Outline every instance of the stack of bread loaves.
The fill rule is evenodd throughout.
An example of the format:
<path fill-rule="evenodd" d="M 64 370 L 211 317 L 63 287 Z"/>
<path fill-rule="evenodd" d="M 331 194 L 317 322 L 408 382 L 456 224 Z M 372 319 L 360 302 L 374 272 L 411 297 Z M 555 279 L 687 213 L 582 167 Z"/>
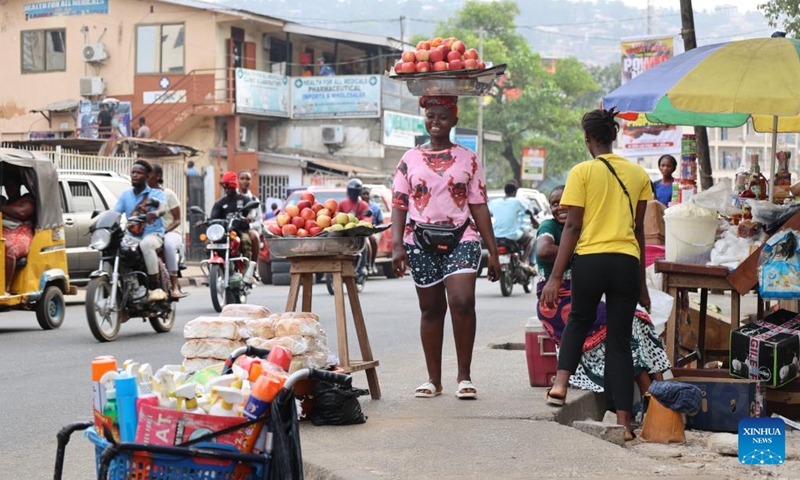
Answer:
<path fill-rule="evenodd" d="M 293 356 L 289 374 L 301 368 L 325 368 L 330 364 L 329 359 L 330 354 L 327 344 L 327 338 L 324 331 L 320 328 L 318 315 L 307 312 L 289 312 L 280 314 L 273 314 L 269 318 L 274 324 L 274 330 L 275 334 L 273 338 L 264 338 L 252 337 L 247 340 L 247 345 L 270 349 L 277 345 L 291 349 Z"/>
<path fill-rule="evenodd" d="M 192 372 L 222 362 L 227 359 L 236 348 L 245 346 L 245 340 L 252 337 L 265 338 L 272 338 L 274 334 L 274 322 L 268 318 L 270 313 L 266 307 L 242 304 L 244 305 L 226 305 L 219 317 L 202 316 L 189 321 L 184 328 L 184 337 L 186 341 L 181 349 L 181 353 L 184 357 L 184 366 L 187 371 Z"/>
<path fill-rule="evenodd" d="M 186 340 L 181 350 L 184 357 L 184 368 L 190 373 L 209 366 L 224 362 L 235 349 L 248 345 L 271 350 L 275 346 L 283 346 L 291 350 L 293 355 L 289 374 L 301 368 L 325 368 L 337 361 L 331 360 L 325 332 L 320 328 L 318 315 L 301 311 L 270 315 L 268 308 L 240 303 L 239 305 L 226 305 L 219 317 L 202 316 L 189 321 L 184 328 L 184 336 Z"/>

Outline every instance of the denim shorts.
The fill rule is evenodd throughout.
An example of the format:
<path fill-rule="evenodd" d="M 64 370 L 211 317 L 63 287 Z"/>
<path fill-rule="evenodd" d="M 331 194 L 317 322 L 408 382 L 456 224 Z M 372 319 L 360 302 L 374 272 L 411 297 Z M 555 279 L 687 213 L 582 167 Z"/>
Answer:
<path fill-rule="evenodd" d="M 474 241 L 460 242 L 450 254 L 432 253 L 424 251 L 414 244 L 404 244 L 407 253 L 409 266 L 414 284 L 419 287 L 430 287 L 443 281 L 447 276 L 459 273 L 476 273 L 479 266 L 481 255 L 480 242 Z"/>

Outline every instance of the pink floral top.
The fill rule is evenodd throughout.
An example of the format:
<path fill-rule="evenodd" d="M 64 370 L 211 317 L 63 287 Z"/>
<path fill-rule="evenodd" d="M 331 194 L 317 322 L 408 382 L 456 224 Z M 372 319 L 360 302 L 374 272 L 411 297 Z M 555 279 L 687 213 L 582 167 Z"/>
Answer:
<path fill-rule="evenodd" d="M 487 202 L 484 171 L 474 152 L 455 143 L 450 149 L 438 151 L 425 151 L 417 147 L 406 152 L 397 167 L 393 184 L 393 208 L 397 208 L 408 212 L 408 217 L 418 223 L 435 223 L 461 225 L 470 220 L 470 225 L 464 233 L 461 241 L 479 241 L 479 236 L 474 223 L 471 222 L 469 204 L 482 204 Z M 409 223 L 405 228 L 404 242 L 413 244 L 413 234 Z"/>

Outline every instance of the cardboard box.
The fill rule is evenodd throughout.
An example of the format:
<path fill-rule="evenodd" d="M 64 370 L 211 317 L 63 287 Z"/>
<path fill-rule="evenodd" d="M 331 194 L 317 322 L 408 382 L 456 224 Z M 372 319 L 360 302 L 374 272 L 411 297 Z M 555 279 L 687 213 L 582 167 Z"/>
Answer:
<path fill-rule="evenodd" d="M 150 405 L 144 405 L 140 408 L 135 443 L 158 445 L 177 445 L 205 434 L 221 430 L 238 424 L 245 423 L 247 419 L 239 417 L 230 417 L 202 414 L 198 414 L 162 408 Z M 260 425 L 256 424 L 213 438 L 210 442 L 231 445 L 237 448 L 240 452 L 249 453 L 260 430 Z"/>
<path fill-rule="evenodd" d="M 800 316 L 787 310 L 779 310 L 761 320 L 744 326 L 731 332 L 730 347 L 730 374 L 739 378 L 759 379 L 766 382 L 767 386 L 776 387 L 792 382 L 798 375 L 798 367 L 800 363 Z"/>
<path fill-rule="evenodd" d="M 644 229 L 645 237 L 650 240 L 645 243 L 663 245 L 664 243 L 665 230 L 664 213 L 666 207 L 656 200 L 648 200 L 644 220 Z"/>
<path fill-rule="evenodd" d="M 694 385 L 700 389 L 703 397 L 701 411 L 693 416 L 687 416 L 687 428 L 707 431 L 738 432 L 738 424 L 741 419 L 755 417 L 767 417 L 765 398 L 765 383 L 757 380 L 729 378 L 727 370 L 684 369 L 676 368 L 671 370 L 675 378 L 674 380 Z"/>

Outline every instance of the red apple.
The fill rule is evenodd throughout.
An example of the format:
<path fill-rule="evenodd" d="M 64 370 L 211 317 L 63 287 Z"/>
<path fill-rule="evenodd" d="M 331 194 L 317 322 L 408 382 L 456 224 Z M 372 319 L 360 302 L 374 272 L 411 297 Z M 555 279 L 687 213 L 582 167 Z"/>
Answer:
<path fill-rule="evenodd" d="M 394 69 L 396 73 L 400 73 L 401 71 L 401 67 L 403 63 L 402 59 L 395 64 Z"/>
<path fill-rule="evenodd" d="M 288 214 L 291 218 L 296 216 L 299 215 L 300 210 L 298 206 L 296 205 L 287 205 L 284 210 L 286 214 Z"/>
<path fill-rule="evenodd" d="M 469 69 L 476 69 L 478 68 L 478 64 L 477 60 L 469 58 L 471 59 L 468 59 L 464 60 L 463 65 L 464 63 L 464 68 Z"/>
<path fill-rule="evenodd" d="M 407 50 L 409 51 L 404 51 L 401 56 L 402 61 L 408 63 L 412 63 L 416 61 L 416 57 L 414 51 L 413 51 Z"/>
<path fill-rule="evenodd" d="M 433 64 L 433 71 L 443 71 L 448 70 L 448 63 L 443 61 L 438 61 Z"/>
<path fill-rule="evenodd" d="M 477 61 L 478 69 L 482 70 L 486 68 L 486 66 L 484 62 L 479 60 Z"/>
<path fill-rule="evenodd" d="M 445 38 L 442 42 L 442 46 L 443 45 L 447 47 L 450 48 L 453 42 L 456 41 L 455 37 L 447 37 L 449 38 Z"/>
<path fill-rule="evenodd" d="M 461 41 L 460 40 L 456 40 L 450 44 L 450 47 L 451 51 L 457 51 L 461 54 L 465 53 L 466 48 L 465 44 Z"/>
<path fill-rule="evenodd" d="M 461 60 L 461 55 L 459 52 L 455 51 L 450 51 L 447 56 L 447 60 L 448 62 L 452 62 L 454 60 Z"/>
<path fill-rule="evenodd" d="M 320 203 L 314 203 L 311 208 L 314 212 L 318 212 L 324 208 L 324 206 Z"/>
<path fill-rule="evenodd" d="M 464 67 L 464 63 L 459 59 L 454 60 L 450 61 L 448 66 L 449 70 L 462 70 Z"/>
<path fill-rule="evenodd" d="M 300 212 L 307 208 L 310 208 L 312 204 L 310 201 L 306 200 L 301 200 L 297 203 L 297 207 Z"/>
<path fill-rule="evenodd" d="M 291 217 L 286 213 L 281 213 L 276 216 L 277 225 L 281 227 L 285 225 L 290 221 Z"/>
<path fill-rule="evenodd" d="M 328 215 L 319 215 L 316 220 L 317 225 L 322 228 L 326 228 L 330 226 L 331 224 L 331 217 Z"/>
<path fill-rule="evenodd" d="M 304 227 L 305 230 L 310 231 L 311 229 L 312 228 L 318 226 L 317 222 L 315 220 L 311 219 L 312 220 L 306 220 Z"/>
<path fill-rule="evenodd" d="M 417 63 L 418 62 L 425 62 L 429 61 L 429 57 L 430 53 L 428 50 L 417 50 L 416 54 L 415 54 Z"/>
<path fill-rule="evenodd" d="M 312 220 L 316 218 L 316 213 L 310 208 L 304 208 L 300 213 L 299 217 L 306 221 Z"/>
<path fill-rule="evenodd" d="M 324 230 L 318 226 L 315 226 L 308 230 L 308 234 L 311 236 L 316 236 L 322 232 Z"/>
<path fill-rule="evenodd" d="M 334 213 L 330 210 L 326 208 L 324 208 L 317 212 L 317 218 L 319 218 L 321 216 L 326 216 L 330 217 L 334 215 Z"/>
<path fill-rule="evenodd" d="M 297 229 L 301 228 L 305 226 L 305 221 L 302 217 L 298 216 L 294 217 L 292 217 L 291 222 Z"/>
<path fill-rule="evenodd" d="M 301 194 L 300 199 L 308 201 L 312 204 L 314 204 L 316 200 L 314 194 L 310 192 L 305 192 Z"/>
<path fill-rule="evenodd" d="M 307 230 L 301 228 L 297 230 L 297 237 L 307 237 L 308 235 L 308 234 Z"/>
<path fill-rule="evenodd" d="M 419 50 L 430 50 L 431 46 L 429 42 L 427 41 L 419 41 L 416 47 L 418 51 Z"/>
<path fill-rule="evenodd" d="M 401 67 L 401 72 L 404 73 L 412 73 L 416 72 L 416 64 L 412 62 L 404 62 Z"/>
<path fill-rule="evenodd" d="M 285 235 L 296 235 L 298 229 L 295 225 L 291 224 L 287 224 L 282 227 L 282 234 Z"/>
<path fill-rule="evenodd" d="M 429 72 L 431 69 L 431 65 L 428 61 L 424 61 L 422 62 L 418 62 L 416 65 L 416 71 L 419 72 Z"/>
<path fill-rule="evenodd" d="M 475 48 L 471 48 L 463 52 L 464 58 L 467 59 L 473 59 L 478 60 L 479 56 L 478 52 Z"/>
<path fill-rule="evenodd" d="M 338 211 L 338 202 L 333 199 L 329 199 L 325 201 L 323 205 L 327 209 L 332 213 L 334 213 Z"/>
<path fill-rule="evenodd" d="M 431 48 L 435 48 L 442 44 L 443 39 L 440 37 L 435 37 L 429 41 Z"/>
<path fill-rule="evenodd" d="M 431 50 L 429 54 L 429 59 L 430 63 L 435 64 L 436 62 L 443 61 L 445 57 L 444 53 L 441 49 L 437 48 L 432 50 Z"/>
<path fill-rule="evenodd" d="M 276 235 L 282 235 L 282 231 L 281 227 L 275 224 L 271 224 L 266 228 L 272 233 Z"/>
<path fill-rule="evenodd" d="M 437 48 L 441 50 L 443 53 L 445 59 L 446 59 L 449 52 L 450 52 L 450 48 L 447 46 L 443 44 L 438 47 Z"/>

